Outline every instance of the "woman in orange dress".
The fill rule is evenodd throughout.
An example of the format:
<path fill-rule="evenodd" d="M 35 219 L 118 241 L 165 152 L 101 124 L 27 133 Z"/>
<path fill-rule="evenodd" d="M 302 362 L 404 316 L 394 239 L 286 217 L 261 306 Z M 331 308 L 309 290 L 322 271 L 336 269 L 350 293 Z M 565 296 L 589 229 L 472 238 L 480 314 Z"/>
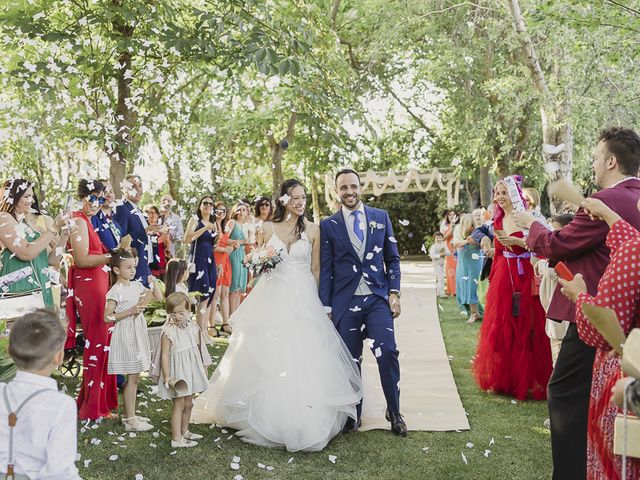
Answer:
<path fill-rule="evenodd" d="M 455 225 L 458 223 L 459 219 L 457 213 L 453 210 L 447 210 L 440 226 L 440 230 L 444 237 L 445 243 L 450 252 L 455 252 L 453 245 L 453 233 Z M 456 277 L 457 259 L 455 255 L 449 255 L 445 257 L 446 295 L 456 296 Z"/>
<path fill-rule="evenodd" d="M 232 331 L 229 322 L 229 288 L 231 284 L 232 276 L 232 270 L 229 255 L 237 246 L 236 242 L 229 238 L 230 232 L 226 231 L 226 226 L 228 219 L 228 211 L 224 202 L 218 201 L 214 207 L 214 214 L 218 232 L 222 232 L 221 237 L 219 238 L 214 250 L 214 257 L 218 272 L 214 301 L 220 305 L 220 311 L 222 318 L 221 330 L 229 335 Z"/>

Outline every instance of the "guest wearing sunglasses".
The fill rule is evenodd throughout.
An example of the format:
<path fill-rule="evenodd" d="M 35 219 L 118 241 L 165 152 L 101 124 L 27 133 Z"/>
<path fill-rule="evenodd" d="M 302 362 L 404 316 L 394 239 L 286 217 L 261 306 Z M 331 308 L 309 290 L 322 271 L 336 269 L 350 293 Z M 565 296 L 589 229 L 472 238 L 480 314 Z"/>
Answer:
<path fill-rule="evenodd" d="M 260 231 L 263 223 L 271 220 L 272 214 L 272 207 L 271 200 L 265 196 L 261 196 L 256 199 L 254 206 L 254 222 L 256 231 Z"/>
<path fill-rule="evenodd" d="M 110 411 L 117 408 L 117 397 L 116 376 L 107 374 L 108 352 L 106 348 L 110 343 L 109 324 L 104 322 L 104 312 L 109 284 L 108 264 L 110 257 L 90 219 L 97 214 L 105 203 L 104 194 L 106 189 L 102 182 L 82 180 L 78 184 L 77 197 L 82 203 L 81 210 L 71 213 L 78 232 L 70 236 L 69 249 L 73 257 L 73 266 L 69 269 L 68 280 L 69 295 L 67 299 L 67 316 L 69 320 L 69 331 L 66 346 L 75 346 L 75 320 L 79 315 L 85 339 L 85 346 L 83 354 L 83 380 L 78 399 L 78 418 L 95 420 L 104 417 L 111 417 Z"/>
<path fill-rule="evenodd" d="M 214 324 L 215 310 L 213 303 L 217 276 L 214 255 L 214 248 L 218 234 L 213 213 L 214 207 L 214 199 L 209 195 L 205 195 L 200 199 L 195 215 L 189 220 L 185 234 L 185 243 L 190 244 L 189 262 L 191 271 L 188 280 L 188 287 L 190 292 L 197 292 L 201 294 L 196 316 L 198 325 L 203 332 L 207 332 L 208 323 Z"/>
<path fill-rule="evenodd" d="M 115 250 L 121 242 L 121 228 L 113 218 L 112 209 L 115 198 L 114 192 L 111 184 L 106 180 L 98 180 L 105 186 L 104 197 L 97 197 L 97 200 L 100 205 L 100 209 L 96 214 L 91 217 L 91 223 L 98 234 L 101 241 L 107 250 Z"/>
<path fill-rule="evenodd" d="M 142 197 L 143 193 L 143 185 L 141 179 L 138 175 L 129 175 L 125 178 L 123 191 L 125 200 L 117 203 L 113 219 L 121 228 L 121 236 L 131 235 L 131 246 L 136 249 L 138 257 L 135 279 L 141 282 L 147 288 L 149 288 L 148 278 L 151 274 L 149 263 L 152 256 L 152 246 L 148 234 L 156 231 L 158 227 L 149 225 L 147 219 L 140 208 L 138 204 Z"/>

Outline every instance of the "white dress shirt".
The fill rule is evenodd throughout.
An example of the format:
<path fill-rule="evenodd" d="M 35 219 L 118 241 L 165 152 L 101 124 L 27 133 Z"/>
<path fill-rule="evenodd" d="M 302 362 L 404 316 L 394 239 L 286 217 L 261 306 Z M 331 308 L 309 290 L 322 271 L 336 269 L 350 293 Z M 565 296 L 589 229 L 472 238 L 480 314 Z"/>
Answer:
<path fill-rule="evenodd" d="M 81 479 L 75 464 L 77 452 L 77 407 L 75 401 L 69 396 L 58 391 L 56 381 L 51 378 L 18 370 L 14 379 L 8 384 L 0 383 L 0 470 L 5 473 L 8 460 L 9 434 L 8 419 L 9 413 L 4 398 L 4 389 L 8 388 L 8 395 L 12 410 L 16 410 L 26 397 L 33 392 L 44 388 L 50 390 L 34 396 L 23 408 L 19 414 L 13 433 L 14 472 L 28 476 L 31 480 L 74 480 Z"/>

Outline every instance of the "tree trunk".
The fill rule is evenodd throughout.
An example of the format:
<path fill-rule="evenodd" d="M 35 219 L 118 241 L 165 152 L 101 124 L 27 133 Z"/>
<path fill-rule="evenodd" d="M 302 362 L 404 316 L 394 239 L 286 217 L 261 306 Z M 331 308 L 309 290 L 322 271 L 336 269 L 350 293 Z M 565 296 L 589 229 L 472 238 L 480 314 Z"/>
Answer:
<path fill-rule="evenodd" d="M 319 224 L 321 216 L 319 197 L 317 175 L 315 171 L 312 171 L 310 175 L 311 177 L 311 193 L 312 201 L 313 221 L 317 224 Z"/>
<path fill-rule="evenodd" d="M 278 197 L 280 187 L 284 180 L 282 168 L 282 159 L 283 155 L 288 148 L 293 138 L 297 118 L 297 114 L 294 110 L 290 116 L 286 135 L 279 143 L 275 140 L 272 134 L 268 134 L 268 138 L 272 154 L 272 176 L 273 180 L 272 193 L 274 201 Z"/>
<path fill-rule="evenodd" d="M 569 120 L 569 107 L 566 101 L 559 101 L 550 90 L 535 51 L 533 43 L 528 34 L 518 0 L 507 0 L 508 7 L 512 17 L 515 29 L 518 34 L 522 47 L 525 53 L 525 63 L 529 69 L 534 86 L 540 95 L 540 107 L 542 122 L 543 144 L 542 152 L 545 160 L 546 168 L 552 179 L 563 178 L 571 181 L 572 173 L 573 130 Z M 562 203 L 550 198 L 552 214 L 560 211 Z"/>
<path fill-rule="evenodd" d="M 137 119 L 137 114 L 126 104 L 131 95 L 132 73 L 132 55 L 128 47 L 129 41 L 133 35 L 134 27 L 126 23 L 121 17 L 116 15 L 112 23 L 114 32 L 120 37 L 121 48 L 118 58 L 119 67 L 116 71 L 117 91 L 117 102 L 115 114 L 116 130 L 114 141 L 114 148 L 110 153 L 110 167 L 109 178 L 114 190 L 116 198 L 122 196 L 122 184 L 127 171 L 127 161 L 131 155 L 132 131 Z M 112 4 L 116 9 L 122 6 L 122 0 L 113 0 Z"/>
<path fill-rule="evenodd" d="M 480 204 L 483 206 L 488 207 L 492 201 L 493 197 L 493 187 L 492 180 L 490 174 L 490 170 L 489 166 L 480 165 L 480 170 L 479 182 Z"/>

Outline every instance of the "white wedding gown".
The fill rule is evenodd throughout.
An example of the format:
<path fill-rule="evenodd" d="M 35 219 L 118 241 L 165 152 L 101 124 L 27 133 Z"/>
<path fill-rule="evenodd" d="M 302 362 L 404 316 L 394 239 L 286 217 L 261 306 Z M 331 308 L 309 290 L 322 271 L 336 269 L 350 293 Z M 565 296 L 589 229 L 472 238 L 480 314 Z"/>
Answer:
<path fill-rule="evenodd" d="M 238 430 L 236 434 L 248 443 L 272 447 L 284 447 L 290 451 L 320 451 L 342 429 L 348 417 L 356 418 L 356 404 L 362 399 L 362 385 L 357 365 L 325 312 L 317 293 L 317 286 L 310 269 L 312 246 L 304 232 L 302 238 L 291 245 L 288 253 L 284 244 L 274 233 L 268 243 L 282 252 L 283 260 L 272 272 L 263 276 L 230 319 L 233 330 L 228 347 L 205 392 L 196 399 L 191 419 L 193 423 L 213 423 Z"/>

